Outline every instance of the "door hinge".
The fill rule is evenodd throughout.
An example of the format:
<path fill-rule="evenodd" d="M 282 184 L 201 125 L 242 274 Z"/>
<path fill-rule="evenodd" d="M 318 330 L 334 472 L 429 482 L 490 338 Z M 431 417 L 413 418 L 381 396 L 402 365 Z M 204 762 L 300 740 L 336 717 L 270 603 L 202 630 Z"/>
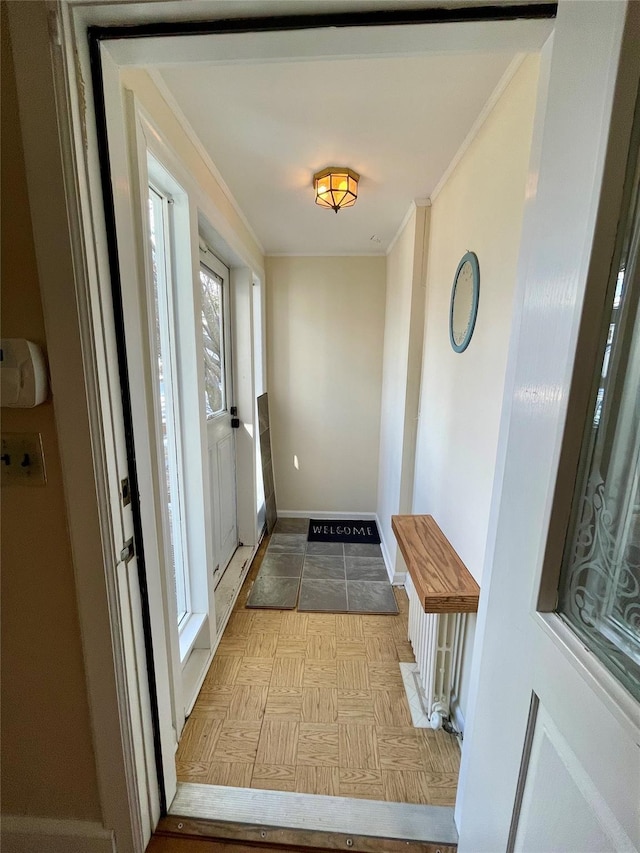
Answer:
<path fill-rule="evenodd" d="M 126 566 L 135 555 L 135 548 L 133 538 L 129 538 L 124 544 L 122 549 L 120 553 L 120 561 L 124 562 Z"/>

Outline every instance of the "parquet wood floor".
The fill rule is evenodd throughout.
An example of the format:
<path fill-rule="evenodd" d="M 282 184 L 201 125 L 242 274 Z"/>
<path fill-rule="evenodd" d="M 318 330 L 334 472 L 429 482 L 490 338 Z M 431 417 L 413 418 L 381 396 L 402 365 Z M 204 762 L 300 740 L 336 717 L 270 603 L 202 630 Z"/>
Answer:
<path fill-rule="evenodd" d="M 437 805 L 454 805 L 461 752 L 454 737 L 446 732 L 413 728 L 398 663 L 415 660 L 407 636 L 408 600 L 403 589 L 394 588 L 400 613 L 388 616 L 340 615 L 245 609 L 245 602 L 265 550 L 263 545 L 250 570 L 180 742 L 177 757 L 178 780 L 182 781 Z"/>

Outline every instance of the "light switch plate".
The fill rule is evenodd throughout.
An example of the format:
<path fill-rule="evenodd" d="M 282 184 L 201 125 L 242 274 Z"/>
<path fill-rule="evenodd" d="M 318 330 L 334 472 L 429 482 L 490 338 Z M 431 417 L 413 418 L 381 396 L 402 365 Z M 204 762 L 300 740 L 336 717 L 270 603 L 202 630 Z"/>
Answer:
<path fill-rule="evenodd" d="M 45 485 L 46 479 L 41 437 L 40 433 L 2 433 L 1 438 L 0 467 L 0 479 L 2 486 L 18 485 L 23 486 L 40 486 Z"/>

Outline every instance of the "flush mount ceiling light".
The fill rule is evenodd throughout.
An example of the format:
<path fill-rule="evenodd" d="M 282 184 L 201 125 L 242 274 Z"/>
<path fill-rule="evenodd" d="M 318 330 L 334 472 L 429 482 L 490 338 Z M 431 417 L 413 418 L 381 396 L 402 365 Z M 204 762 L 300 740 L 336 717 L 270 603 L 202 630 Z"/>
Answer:
<path fill-rule="evenodd" d="M 360 176 L 350 168 L 342 167 L 328 167 L 314 175 L 315 203 L 321 206 L 331 208 L 337 213 L 341 208 L 353 206 L 357 200 L 358 183 Z"/>

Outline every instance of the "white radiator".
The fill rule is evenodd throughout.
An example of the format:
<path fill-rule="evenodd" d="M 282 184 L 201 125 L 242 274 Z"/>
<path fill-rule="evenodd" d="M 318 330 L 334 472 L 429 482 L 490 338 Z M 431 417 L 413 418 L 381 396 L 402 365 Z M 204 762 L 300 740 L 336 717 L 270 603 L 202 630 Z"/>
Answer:
<path fill-rule="evenodd" d="M 406 587 L 409 603 L 408 638 L 413 648 L 417 665 L 416 678 L 422 704 L 432 728 L 436 729 L 441 727 L 444 720 L 450 717 L 450 706 L 452 694 L 458 697 L 466 617 L 466 613 L 437 614 L 424 612 L 423 606 L 407 573 Z"/>

